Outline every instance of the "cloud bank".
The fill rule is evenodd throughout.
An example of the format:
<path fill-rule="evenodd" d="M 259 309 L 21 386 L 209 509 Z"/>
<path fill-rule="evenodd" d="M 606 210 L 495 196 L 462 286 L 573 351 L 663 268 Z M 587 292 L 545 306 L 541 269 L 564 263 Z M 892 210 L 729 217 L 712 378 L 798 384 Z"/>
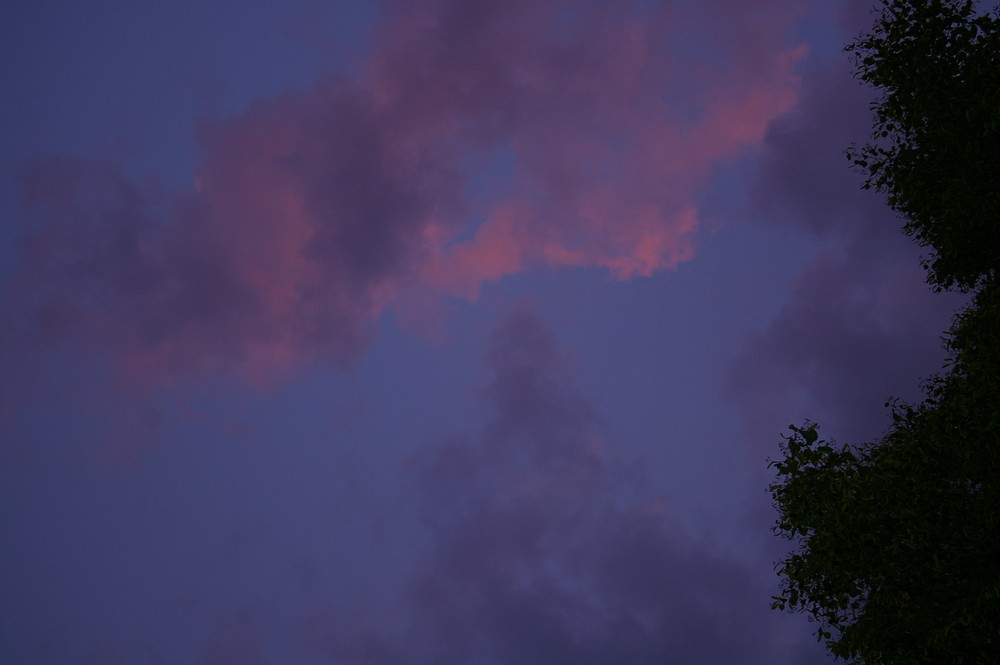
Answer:
<path fill-rule="evenodd" d="M 604 446 L 594 410 L 571 386 L 569 370 L 557 351 L 552 335 L 529 306 L 521 306 L 494 331 L 489 358 L 491 379 L 483 394 L 493 408 L 492 417 L 480 432 L 452 437 L 422 449 L 406 469 L 415 472 L 414 500 L 430 534 L 428 553 L 418 564 L 395 613 L 368 609 L 373 616 L 401 616 L 394 630 L 378 623 L 318 612 L 322 624 L 315 630 L 315 653 L 339 662 L 364 664 L 461 662 L 473 664 L 738 663 L 823 662 L 820 654 L 782 636 L 782 615 L 767 614 L 768 592 L 747 567 L 721 556 L 674 525 L 668 501 L 643 495 L 639 471 L 632 469 Z"/>
<path fill-rule="evenodd" d="M 191 193 L 153 193 L 114 165 L 64 157 L 40 158 L 22 170 L 25 230 L 6 293 L 8 339 L 52 349 L 68 343 L 111 355 L 119 374 L 142 386 L 221 369 L 263 384 L 307 362 L 350 367 L 369 344 L 378 316 L 408 289 L 475 299 L 482 284 L 538 266 L 603 268 L 620 280 L 672 268 L 691 257 L 700 216 L 694 203 L 714 167 L 759 144 L 769 121 L 794 104 L 796 48 L 786 42 L 794 7 L 791 3 L 725 3 L 726 22 L 700 3 L 588 2 L 547 1 L 488 3 L 430 1 L 390 3 L 357 78 L 328 77 L 311 88 L 257 100 L 238 116 L 200 128 L 201 157 Z"/>

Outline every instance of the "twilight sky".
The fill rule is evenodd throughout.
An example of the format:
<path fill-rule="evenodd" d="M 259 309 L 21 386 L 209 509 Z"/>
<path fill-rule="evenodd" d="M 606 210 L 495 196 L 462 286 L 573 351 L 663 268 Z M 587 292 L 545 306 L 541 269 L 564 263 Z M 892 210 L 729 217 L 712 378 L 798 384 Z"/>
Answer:
<path fill-rule="evenodd" d="M 722 664 L 817 665 L 828 662 L 805 621 L 768 609 L 783 544 L 772 536 L 767 466 L 787 425 L 811 418 L 840 441 L 871 440 L 887 425 L 886 398 L 917 398 L 921 379 L 941 365 L 940 336 L 961 300 L 929 292 L 914 247 L 877 195 L 860 191 L 843 149 L 868 137 L 870 93 L 853 80 L 841 45 L 871 23 L 867 1 L 835 0 L 405 0 L 13 1 L 0 8 L 0 472 L 0 661 L 44 665 L 485 665 Z"/>

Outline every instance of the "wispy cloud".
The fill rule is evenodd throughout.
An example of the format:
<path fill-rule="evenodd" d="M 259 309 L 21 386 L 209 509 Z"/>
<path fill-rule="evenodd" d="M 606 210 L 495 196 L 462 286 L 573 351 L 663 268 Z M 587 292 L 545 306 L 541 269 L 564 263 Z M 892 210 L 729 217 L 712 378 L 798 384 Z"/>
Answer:
<path fill-rule="evenodd" d="M 23 170 L 24 210 L 30 221 L 23 238 L 7 328 L 48 347 L 69 341 L 112 354 L 120 373 L 142 385 L 214 370 L 234 371 L 262 384 L 307 361 L 349 367 L 370 342 L 378 315 L 408 286 L 475 299 L 482 284 L 539 265 L 599 267 L 621 280 L 674 267 L 692 256 L 699 219 L 695 201 L 715 165 L 759 144 L 769 121 L 794 104 L 794 63 L 802 51 L 786 41 L 794 10 L 790 3 L 734 3 L 722 23 L 697 3 L 576 3 L 554 1 L 497 3 L 423 2 L 391 4 L 356 79 L 329 77 L 309 89 L 257 100 L 238 116 L 202 127 L 194 192 L 156 197 L 112 165 L 60 157 L 40 159 Z"/>

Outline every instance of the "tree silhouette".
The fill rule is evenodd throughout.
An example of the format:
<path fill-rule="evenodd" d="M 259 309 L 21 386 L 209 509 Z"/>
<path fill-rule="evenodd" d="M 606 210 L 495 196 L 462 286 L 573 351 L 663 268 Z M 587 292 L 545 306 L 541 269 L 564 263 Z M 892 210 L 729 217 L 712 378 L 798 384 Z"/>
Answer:
<path fill-rule="evenodd" d="M 779 514 L 774 531 L 792 542 L 796 548 L 775 566 L 783 585 L 772 607 L 804 612 L 820 624 L 817 635 L 835 656 L 856 664 L 1000 663 L 1000 348 L 1000 85 L 1000 17 L 976 14 L 974 3 L 942 0 L 886 0 L 873 30 L 847 47 L 857 58 L 857 77 L 879 90 L 872 143 L 849 151 L 849 157 L 867 176 L 866 186 L 887 193 L 889 205 L 904 217 L 903 230 L 932 253 L 923 261 L 934 290 L 957 289 L 975 294 L 969 306 L 956 317 L 946 339 L 949 359 L 942 373 L 924 382 L 925 400 L 914 406 L 890 400 L 892 423 L 881 439 L 858 447 L 820 439 L 817 424 L 794 427 L 781 445 L 782 459 L 770 462 L 778 474 L 769 488 Z"/>

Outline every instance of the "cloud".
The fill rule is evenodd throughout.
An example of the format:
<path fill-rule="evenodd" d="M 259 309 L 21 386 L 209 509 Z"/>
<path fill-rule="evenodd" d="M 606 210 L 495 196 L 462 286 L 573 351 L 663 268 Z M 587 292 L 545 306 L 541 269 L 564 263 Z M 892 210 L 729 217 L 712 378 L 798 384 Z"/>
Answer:
<path fill-rule="evenodd" d="M 423 449 L 408 467 L 417 477 L 415 498 L 430 534 L 429 554 L 419 563 L 402 599 L 400 627 L 391 631 L 358 619 L 329 622 L 321 640 L 326 655 L 359 663 L 584 663 L 720 662 L 781 663 L 793 649 L 778 636 L 779 616 L 766 614 L 767 592 L 748 568 L 712 551 L 672 523 L 668 502 L 637 492 L 636 473 L 603 446 L 597 414 L 572 386 L 570 370 L 560 356 L 549 331 L 529 306 L 521 306 L 494 331 L 489 361 L 492 378 L 482 393 L 494 408 L 491 421 L 477 434 L 456 436 Z"/>
<path fill-rule="evenodd" d="M 800 99 L 795 108 L 771 122 L 765 135 L 760 166 L 752 187 L 751 198 L 758 217 L 768 223 L 792 225 L 819 234 L 842 234 L 846 231 L 891 234 L 896 231 L 889 214 L 879 196 L 859 191 L 864 178 L 850 168 L 845 149 L 851 144 L 865 142 L 871 133 L 870 92 L 852 77 L 845 61 L 835 63 L 810 63 L 802 80 Z"/>
<path fill-rule="evenodd" d="M 853 254 L 854 244 L 822 254 L 799 275 L 788 302 L 768 327 L 750 336 L 730 372 L 727 390 L 742 406 L 751 434 L 751 440 L 775 451 L 779 435 L 789 423 L 797 424 L 806 417 L 827 425 L 827 433 L 841 440 L 868 441 L 879 435 L 889 423 L 885 402 L 891 397 L 918 400 L 920 381 L 939 370 L 944 356 L 940 338 L 958 304 L 954 298 L 931 295 L 913 253 L 886 251 L 880 259 L 860 260 Z"/>
<path fill-rule="evenodd" d="M 200 665 L 267 665 L 270 661 L 266 654 L 266 631 L 251 614 L 244 612 L 236 616 L 217 621 L 202 651 L 199 661 Z"/>
<path fill-rule="evenodd" d="M 9 334 L 49 348 L 70 343 L 111 355 L 120 374 L 139 386 L 221 370 L 264 384 L 307 362 L 350 367 L 370 343 L 378 316 L 411 288 L 475 299 L 482 284 L 539 265 L 597 267 L 622 280 L 674 267 L 692 256 L 700 218 L 694 202 L 717 165 L 759 144 L 769 121 L 794 103 L 794 64 L 802 52 L 785 41 L 795 12 L 793 3 L 731 3 L 722 17 L 697 3 L 466 2 L 432 0 L 389 4 L 357 79 L 328 77 L 311 88 L 257 100 L 241 114 L 199 129 L 201 156 L 192 191 L 164 197 L 143 187 L 113 165 L 60 157 L 39 159 L 22 172 L 26 224 L 16 273 L 7 287 L 17 308 L 8 321 Z"/>
<path fill-rule="evenodd" d="M 775 120 L 767 131 L 758 178 L 751 196 L 756 216 L 764 222 L 822 237 L 829 247 L 809 261 L 795 280 L 788 301 L 771 324 L 750 336 L 730 370 L 727 391 L 743 408 L 753 443 L 773 452 L 785 425 L 807 417 L 828 425 L 827 433 L 843 440 L 871 440 L 889 424 L 884 402 L 891 397 L 918 399 L 920 381 L 940 369 L 944 355 L 940 340 L 962 298 L 930 292 L 918 259 L 919 249 L 899 231 L 900 221 L 885 205 L 881 196 L 860 190 L 861 176 L 851 171 L 844 152 L 848 144 L 869 140 L 868 94 L 850 75 L 846 61 L 842 66 L 813 65 L 804 76 L 801 101 L 795 110 Z"/>

